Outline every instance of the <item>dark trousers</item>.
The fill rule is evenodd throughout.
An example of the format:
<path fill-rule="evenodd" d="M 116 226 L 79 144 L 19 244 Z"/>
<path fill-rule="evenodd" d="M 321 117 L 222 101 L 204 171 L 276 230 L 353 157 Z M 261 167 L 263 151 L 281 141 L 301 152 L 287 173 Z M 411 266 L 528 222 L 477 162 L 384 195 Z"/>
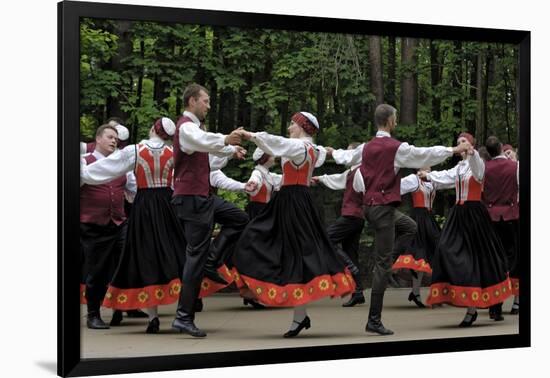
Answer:
<path fill-rule="evenodd" d="M 359 277 L 360 269 L 359 271 L 358 253 L 360 238 L 364 225 L 364 219 L 351 216 L 341 216 L 332 224 L 327 229 L 327 234 L 330 240 L 336 249 L 336 251 L 352 274 L 356 283 L 356 292 L 361 292 L 363 289 Z"/>
<path fill-rule="evenodd" d="M 80 223 L 80 244 L 84 261 L 83 275 L 86 288 L 86 296 L 88 312 L 88 316 L 92 316 L 99 315 L 100 307 L 103 300 L 109 284 L 118 265 L 126 236 L 127 225 L 125 221 L 120 226 L 111 222 L 106 225 L 100 225 L 88 223 Z"/>
<path fill-rule="evenodd" d="M 185 320 L 193 321 L 195 313 L 194 308 L 195 301 L 198 297 L 200 290 L 200 286 L 204 273 L 204 267 L 211 251 L 210 255 L 213 260 L 218 259 L 218 254 L 224 251 L 230 243 L 235 243 L 248 221 L 248 216 L 232 204 L 212 194 L 208 197 L 196 196 L 176 196 L 172 201 L 177 216 L 182 226 L 187 244 L 185 260 L 181 278 L 182 284 L 176 317 Z M 211 249 L 211 236 L 213 227 L 216 222 L 222 225 L 216 246 Z"/>
<path fill-rule="evenodd" d="M 369 313 L 369 318 L 373 318 L 374 321 L 380 321 L 383 303 L 383 297 L 391 271 L 395 256 L 403 252 L 415 237 L 416 231 L 416 223 L 409 217 L 405 215 L 392 206 L 384 205 L 380 206 L 370 206 L 365 208 L 365 215 L 366 219 L 373 228 L 375 233 L 373 281 L 372 284 L 371 301 Z"/>

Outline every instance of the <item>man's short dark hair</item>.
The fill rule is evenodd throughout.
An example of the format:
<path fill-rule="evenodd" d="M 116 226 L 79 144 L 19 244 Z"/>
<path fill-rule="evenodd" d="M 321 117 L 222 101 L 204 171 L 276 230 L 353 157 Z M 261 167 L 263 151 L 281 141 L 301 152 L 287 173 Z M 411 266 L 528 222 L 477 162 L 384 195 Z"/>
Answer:
<path fill-rule="evenodd" d="M 502 150 L 502 145 L 498 138 L 495 136 L 489 136 L 486 141 L 485 146 L 489 155 L 493 158 L 500 155 Z"/>
<path fill-rule="evenodd" d="M 388 104 L 381 104 L 376 107 L 374 118 L 376 127 L 382 127 L 386 125 L 388 120 L 390 117 L 395 115 L 396 113 L 396 109 L 392 106 Z"/>
<path fill-rule="evenodd" d="M 200 96 L 200 92 L 202 91 L 207 94 L 208 94 L 208 90 L 204 87 L 198 84 L 194 83 L 189 85 L 185 88 L 183 95 L 183 103 L 184 107 L 188 107 L 190 98 L 193 98 L 198 99 Z"/>
<path fill-rule="evenodd" d="M 97 128 L 95 136 L 97 137 L 95 138 L 102 136 L 106 129 L 110 129 L 114 131 L 117 135 L 118 137 L 118 133 L 117 128 L 108 124 L 103 124 Z"/>

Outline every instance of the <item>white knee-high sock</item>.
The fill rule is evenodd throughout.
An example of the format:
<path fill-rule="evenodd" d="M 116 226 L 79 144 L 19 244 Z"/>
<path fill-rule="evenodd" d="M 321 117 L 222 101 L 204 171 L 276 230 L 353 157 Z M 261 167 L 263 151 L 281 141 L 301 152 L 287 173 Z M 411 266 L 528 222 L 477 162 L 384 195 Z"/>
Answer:
<path fill-rule="evenodd" d="M 153 306 L 155 307 L 151 307 L 143 309 L 144 312 L 148 315 L 149 321 L 152 321 L 154 318 L 158 317 L 158 306 Z"/>
<path fill-rule="evenodd" d="M 419 296 L 420 294 L 420 287 L 422 279 L 424 272 L 417 272 L 417 276 L 416 279 L 413 275 L 412 282 L 412 291 L 415 296 Z"/>
<path fill-rule="evenodd" d="M 307 315 L 307 310 L 305 305 L 300 306 L 294 307 L 293 320 L 290 327 L 290 330 L 295 330 L 298 326 L 305 318 Z"/>

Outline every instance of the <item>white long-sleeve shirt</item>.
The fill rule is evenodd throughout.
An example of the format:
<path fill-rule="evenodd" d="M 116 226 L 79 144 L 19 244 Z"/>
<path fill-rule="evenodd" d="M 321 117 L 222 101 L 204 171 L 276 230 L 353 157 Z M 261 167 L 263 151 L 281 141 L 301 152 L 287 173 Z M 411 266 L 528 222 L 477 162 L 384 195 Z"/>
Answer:
<path fill-rule="evenodd" d="M 181 151 L 191 155 L 194 152 L 206 152 L 221 157 L 231 156 L 235 151 L 235 146 L 225 146 L 225 135 L 218 133 L 213 133 L 205 131 L 200 128 L 201 123 L 193 113 L 186 111 L 182 114 L 192 120 L 192 122 L 184 122 L 179 127 L 179 142 Z"/>
<path fill-rule="evenodd" d="M 110 155 L 99 160 L 88 166 L 81 164 L 81 183 L 93 185 L 102 184 L 108 182 L 129 172 L 133 172 L 136 163 L 137 151 L 137 145 L 130 145 L 120 150 L 116 150 Z M 165 146 L 165 142 L 160 138 L 155 136 L 149 139 L 143 140 L 139 144 L 145 144 L 152 148 L 161 148 Z"/>
<path fill-rule="evenodd" d="M 253 182 L 257 185 L 255 190 L 251 192 L 247 192 L 248 195 L 254 196 L 258 194 L 263 184 L 266 183 L 269 191 L 279 191 L 282 181 L 282 175 L 270 172 L 267 168 L 261 165 L 257 165 L 253 171 L 248 181 L 249 182 Z"/>
<path fill-rule="evenodd" d="M 409 193 L 415 192 L 419 187 L 419 180 L 416 174 L 411 174 L 401 179 L 400 186 L 400 194 L 403 195 Z M 354 176 L 353 186 L 354 190 L 361 193 L 365 193 L 366 189 L 363 178 L 359 169 Z M 426 182 L 425 185 L 429 188 L 435 187 L 435 185 L 429 182 Z"/>
<path fill-rule="evenodd" d="M 448 170 L 438 171 L 433 171 L 427 174 L 427 178 L 433 183 L 438 185 L 438 189 L 450 189 L 455 187 L 456 179 L 459 177 L 463 179 L 467 179 L 472 176 L 478 183 L 481 183 L 483 179 L 485 170 L 485 164 L 476 150 L 473 155 L 468 155 L 467 158 L 461 161 L 454 167 Z"/>
<path fill-rule="evenodd" d="M 404 142 L 398 147 L 394 162 L 395 172 L 397 173 L 400 168 L 421 168 L 435 165 L 441 163 L 449 157 L 453 155 L 452 147 L 437 146 L 429 147 L 416 147 Z M 364 143 L 352 150 L 343 150 L 345 149 L 334 150 L 332 156 L 336 163 L 347 166 L 360 164 L 362 160 L 363 149 L 366 143 Z M 390 133 L 383 131 L 377 131 L 376 138 L 391 137 Z"/>
<path fill-rule="evenodd" d="M 137 184 L 135 176 L 131 168 L 128 170 L 121 170 L 121 161 L 123 161 L 122 150 L 116 150 L 107 157 L 96 150 L 92 154 L 96 159 L 96 161 L 88 165 L 83 155 L 81 159 L 81 179 L 80 186 L 87 184 L 94 185 L 103 184 L 123 175 L 126 175 L 126 183 L 125 190 L 131 199 L 137 191 Z"/>
<path fill-rule="evenodd" d="M 213 187 L 225 190 L 237 192 L 243 192 L 245 188 L 245 184 L 228 177 L 219 169 L 210 172 L 210 185 Z"/>
<path fill-rule="evenodd" d="M 348 174 L 360 165 L 355 165 L 341 173 L 328 175 L 326 174 L 319 176 L 319 182 L 327 187 L 332 190 L 345 190 L 347 182 Z"/>
<path fill-rule="evenodd" d="M 317 168 L 323 165 L 326 159 L 326 149 L 322 146 L 315 145 L 311 137 L 295 138 L 288 138 L 280 136 L 271 135 L 266 132 L 259 132 L 255 133 L 252 133 L 251 141 L 253 142 L 266 153 L 272 156 L 279 157 L 293 161 L 295 164 L 299 165 L 305 160 L 307 152 L 307 143 L 312 144 L 319 152 L 315 166 Z"/>

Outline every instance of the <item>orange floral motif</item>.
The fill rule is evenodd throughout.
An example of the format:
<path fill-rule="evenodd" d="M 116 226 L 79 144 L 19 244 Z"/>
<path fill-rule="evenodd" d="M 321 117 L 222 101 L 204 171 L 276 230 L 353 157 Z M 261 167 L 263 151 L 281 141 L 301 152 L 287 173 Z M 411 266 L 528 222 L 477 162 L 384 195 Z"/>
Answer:
<path fill-rule="evenodd" d="M 490 294 L 486 292 L 482 294 L 482 299 L 485 303 L 486 302 L 490 299 Z"/>
<path fill-rule="evenodd" d="M 477 301 L 479 298 L 479 293 L 475 291 L 472 294 L 472 300 Z"/>
<path fill-rule="evenodd" d="M 293 293 L 294 298 L 299 300 L 300 299 L 303 297 L 303 293 L 304 294 L 302 289 L 298 288 L 294 290 Z"/>
<path fill-rule="evenodd" d="M 178 295 L 180 293 L 181 289 L 181 284 L 177 283 L 174 283 L 171 288 L 173 293 L 173 294 Z"/>
<path fill-rule="evenodd" d="M 349 286 L 349 284 L 348 280 L 346 276 L 343 276 L 342 279 L 342 281 L 345 286 Z"/>
<path fill-rule="evenodd" d="M 452 298 L 455 298 L 456 294 L 456 291 L 453 289 L 451 289 L 450 294 Z"/>
<path fill-rule="evenodd" d="M 405 257 L 403 261 L 405 264 L 408 264 L 410 261 L 411 260 L 410 257 Z"/>
<path fill-rule="evenodd" d="M 107 299 L 111 299 L 112 297 L 112 291 L 111 293 L 110 291 L 106 293 L 106 297 Z"/>
<path fill-rule="evenodd" d="M 319 282 L 319 287 L 322 291 L 326 291 L 329 287 L 329 283 L 328 280 L 324 279 Z"/>
<path fill-rule="evenodd" d="M 313 287 L 309 287 L 308 291 L 310 295 L 313 294 L 314 290 L 314 288 Z"/>
<path fill-rule="evenodd" d="M 127 294 L 126 296 L 123 292 L 122 294 L 118 295 L 117 299 L 117 303 L 118 302 L 122 304 L 125 303 L 128 299 Z"/>
<path fill-rule="evenodd" d="M 202 289 L 206 291 L 207 290 L 209 289 L 210 285 L 208 281 L 202 281 L 201 286 Z"/>
<path fill-rule="evenodd" d="M 439 290 L 437 288 L 433 288 L 432 291 L 431 295 L 433 296 L 431 297 L 435 297 L 439 296 Z"/>
<path fill-rule="evenodd" d="M 155 292 L 155 297 L 159 300 L 161 300 L 164 296 L 165 294 L 163 290 L 161 289 L 156 289 Z"/>
<path fill-rule="evenodd" d="M 261 287 L 257 287 L 256 290 L 257 295 L 261 295 L 263 291 Z"/>
<path fill-rule="evenodd" d="M 139 293 L 137 297 L 139 301 L 139 302 L 143 303 L 146 302 L 149 296 L 146 292 L 143 291 Z"/>
<path fill-rule="evenodd" d="M 270 299 L 274 299 L 276 296 L 277 292 L 275 288 L 270 288 L 268 292 L 268 296 Z"/>

